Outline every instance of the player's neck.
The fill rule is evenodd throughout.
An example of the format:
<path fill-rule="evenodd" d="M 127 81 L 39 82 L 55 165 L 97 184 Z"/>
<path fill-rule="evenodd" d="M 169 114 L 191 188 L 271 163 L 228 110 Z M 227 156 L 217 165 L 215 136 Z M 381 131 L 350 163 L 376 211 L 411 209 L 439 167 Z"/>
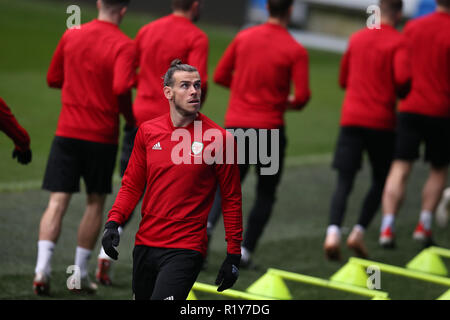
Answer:
<path fill-rule="evenodd" d="M 119 14 L 115 14 L 115 15 L 105 13 L 101 11 L 100 11 L 97 19 L 100 21 L 108 22 L 114 24 L 118 26 L 120 24 L 121 20 L 121 18 Z"/>
<path fill-rule="evenodd" d="M 190 11 L 186 11 L 176 10 L 174 12 L 173 10 L 173 15 L 179 17 L 183 17 L 191 21 L 193 20 L 193 17 L 191 12 Z"/>
<path fill-rule="evenodd" d="M 267 21 L 267 23 L 268 23 L 281 26 L 285 28 L 287 28 L 288 24 L 288 19 L 275 17 L 269 17 Z"/>
<path fill-rule="evenodd" d="M 385 18 L 382 17 L 381 20 L 381 24 L 386 25 L 388 25 L 395 28 L 396 27 L 396 23 L 393 19 Z"/>
<path fill-rule="evenodd" d="M 447 7 L 438 5 L 436 11 L 438 12 L 450 14 L 450 7 Z"/>
<path fill-rule="evenodd" d="M 170 115 L 173 126 L 178 128 L 185 127 L 189 126 L 196 118 L 198 114 L 198 113 L 191 115 L 183 115 L 176 110 L 176 109 L 171 107 L 170 111 Z"/>

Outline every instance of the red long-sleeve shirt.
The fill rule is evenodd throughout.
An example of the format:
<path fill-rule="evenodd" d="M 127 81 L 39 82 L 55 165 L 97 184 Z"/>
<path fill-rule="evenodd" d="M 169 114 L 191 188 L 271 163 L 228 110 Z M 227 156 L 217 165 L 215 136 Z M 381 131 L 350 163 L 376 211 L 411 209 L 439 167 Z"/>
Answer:
<path fill-rule="evenodd" d="M 200 136 L 196 135 L 194 123 L 185 128 L 174 128 L 169 112 L 167 114 L 146 122 L 139 127 L 130 161 L 122 181 L 122 185 L 107 220 L 121 224 L 127 220 L 145 190 L 141 212 L 142 218 L 134 244 L 155 247 L 191 249 L 198 251 L 205 255 L 207 247 L 206 226 L 209 212 L 213 203 L 217 184 L 221 187 L 223 215 L 228 253 L 240 255 L 240 244 L 242 240 L 242 201 L 239 171 L 236 162 L 226 161 L 226 152 L 230 149 L 225 149 L 223 164 L 208 164 L 204 161 L 195 165 L 195 158 L 192 152 L 205 156 L 207 148 L 212 148 L 211 142 L 200 138 L 211 129 L 219 137 L 231 139 L 231 145 L 236 149 L 233 136 L 200 113 L 195 121 L 201 121 L 202 129 Z M 171 137 L 174 132 L 186 132 L 187 150 L 183 155 L 193 160 L 191 164 L 174 162 L 172 153 L 178 155 L 180 140 L 172 141 Z M 201 145 L 196 142 L 202 142 L 205 147 L 194 149 Z"/>
<path fill-rule="evenodd" d="M 215 71 L 214 78 L 215 82 L 231 89 L 229 105 L 225 118 L 225 127 L 259 128 L 274 129 L 284 125 L 284 115 L 287 106 L 292 81 L 295 87 L 295 99 L 291 102 L 295 109 L 301 109 L 308 101 L 310 97 L 308 55 L 306 50 L 291 36 L 286 28 L 270 23 L 266 23 L 259 26 L 249 28 L 240 32 L 226 50 Z"/>
<path fill-rule="evenodd" d="M 20 151 L 27 151 L 30 147 L 30 138 L 26 130 L 19 124 L 4 100 L 0 96 L 0 130 L 4 132 L 9 137 L 13 140 L 16 148 Z"/>
<path fill-rule="evenodd" d="M 187 18 L 172 14 L 154 21 L 141 28 L 136 37 L 137 59 L 139 71 L 138 75 L 137 94 L 133 107 L 133 111 L 138 125 L 169 112 L 169 106 L 162 90 L 163 84 L 163 78 L 169 67 L 171 62 L 175 59 L 180 59 L 183 63 L 191 65 L 197 68 L 200 74 L 202 81 L 202 100 L 204 101 L 207 90 L 208 64 L 208 56 L 209 46 L 208 39 L 205 33 L 196 26 Z"/>
<path fill-rule="evenodd" d="M 450 14 L 442 12 L 437 12 L 427 16 L 410 21 L 404 28 L 404 35 L 407 40 L 409 57 L 411 61 L 412 75 L 412 86 L 411 91 L 405 100 L 401 102 L 399 109 L 402 112 L 408 112 L 437 117 L 450 117 Z"/>
<path fill-rule="evenodd" d="M 122 33 L 117 25 L 96 19 L 88 23 L 81 25 L 80 29 L 70 29 L 65 32 L 57 47 L 52 59 L 47 76 L 48 86 L 55 88 L 62 88 L 62 107 L 56 132 L 57 136 L 79 139 L 102 143 L 117 144 L 119 132 L 119 112 L 123 113 L 129 123 L 133 126 L 134 122 L 130 103 L 125 97 L 129 94 L 135 79 L 135 48 L 132 40 Z"/>
<path fill-rule="evenodd" d="M 406 86 L 410 79 L 410 72 L 407 62 L 404 58 L 406 54 L 404 37 L 392 26 L 382 24 L 380 29 L 372 29 L 365 28 L 355 33 L 350 39 L 348 48 L 342 59 L 339 80 L 340 86 L 346 90 L 340 122 L 342 126 L 359 126 L 384 130 L 394 130 L 396 115 L 397 91 Z"/>

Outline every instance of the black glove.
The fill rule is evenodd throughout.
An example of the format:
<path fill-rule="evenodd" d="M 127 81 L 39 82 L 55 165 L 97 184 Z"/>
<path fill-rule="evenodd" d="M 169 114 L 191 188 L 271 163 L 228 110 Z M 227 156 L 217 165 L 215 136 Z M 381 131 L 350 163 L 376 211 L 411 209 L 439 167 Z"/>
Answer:
<path fill-rule="evenodd" d="M 110 221 L 105 224 L 105 230 L 102 239 L 102 245 L 105 252 L 108 256 L 115 260 L 119 259 L 118 258 L 118 253 L 114 247 L 118 246 L 120 241 L 120 237 L 118 229 L 119 228 L 119 224 L 113 221 Z"/>
<path fill-rule="evenodd" d="M 215 282 L 216 285 L 221 285 L 217 289 L 218 292 L 221 292 L 232 287 L 238 278 L 239 274 L 239 267 L 241 256 L 240 254 L 228 254 L 222 265 L 219 271 L 217 278 Z"/>
<path fill-rule="evenodd" d="M 17 158 L 18 162 L 25 165 L 31 162 L 32 158 L 32 153 L 30 149 L 29 149 L 25 151 L 21 151 L 17 149 L 14 149 L 12 156 L 13 159 Z"/>

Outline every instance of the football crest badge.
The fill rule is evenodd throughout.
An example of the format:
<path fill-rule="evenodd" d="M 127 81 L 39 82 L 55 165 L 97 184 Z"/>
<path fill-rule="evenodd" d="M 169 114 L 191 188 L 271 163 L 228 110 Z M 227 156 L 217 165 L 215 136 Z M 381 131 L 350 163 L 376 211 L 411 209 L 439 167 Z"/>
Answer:
<path fill-rule="evenodd" d="M 191 147 L 192 154 L 195 156 L 200 155 L 203 150 L 204 144 L 200 142 L 194 141 Z"/>

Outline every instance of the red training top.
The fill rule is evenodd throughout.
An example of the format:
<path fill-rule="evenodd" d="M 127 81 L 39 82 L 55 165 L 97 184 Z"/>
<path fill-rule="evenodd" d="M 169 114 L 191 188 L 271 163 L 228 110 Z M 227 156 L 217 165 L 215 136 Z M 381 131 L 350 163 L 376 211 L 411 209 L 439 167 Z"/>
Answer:
<path fill-rule="evenodd" d="M 7 105 L 4 100 L 0 96 L 0 130 L 5 132 L 7 136 L 13 140 L 16 149 L 22 152 L 28 150 L 30 147 L 30 138 L 26 130 L 19 124 Z"/>
<path fill-rule="evenodd" d="M 131 103 L 120 105 L 118 96 L 128 94 L 133 85 L 135 76 L 135 48 L 132 40 L 122 33 L 117 25 L 96 19 L 88 23 L 81 25 L 80 29 L 72 28 L 65 32 L 56 49 L 47 74 L 47 81 L 49 86 L 55 88 L 62 88 L 62 108 L 59 119 L 56 134 L 58 136 L 104 143 L 117 144 L 119 132 L 119 112 L 123 113 L 130 125 L 134 125 L 131 107 Z"/>
<path fill-rule="evenodd" d="M 340 124 L 344 126 L 360 126 L 375 129 L 394 130 L 396 115 L 396 91 L 405 86 L 410 79 L 409 68 L 404 58 L 406 54 L 404 38 L 393 26 L 382 24 L 380 29 L 372 29 L 364 28 L 351 36 L 348 48 L 342 59 L 339 80 L 341 87 L 347 91 L 344 99 Z"/>
<path fill-rule="evenodd" d="M 137 96 L 134 102 L 133 108 L 133 112 L 139 125 L 146 121 L 153 119 L 169 112 L 169 105 L 163 93 L 163 78 L 171 63 L 175 59 L 180 59 L 183 63 L 191 65 L 198 69 L 202 82 L 202 101 L 204 101 L 207 89 L 208 57 L 209 46 L 206 34 L 193 24 L 189 19 L 172 14 L 154 21 L 141 28 L 136 37 L 137 59 L 139 70 L 137 88 Z"/>
<path fill-rule="evenodd" d="M 399 110 L 402 112 L 408 112 L 437 117 L 450 117 L 450 14 L 441 12 L 437 12 L 411 21 L 404 27 L 404 35 L 407 40 L 409 55 L 411 61 L 412 75 L 412 85 L 411 92 L 408 96 L 400 105 Z"/>
<path fill-rule="evenodd" d="M 224 161 L 225 164 L 209 164 L 201 159 L 207 159 L 207 150 L 214 147 L 212 142 L 208 141 L 207 133 L 212 133 L 217 141 L 228 139 L 227 142 L 231 141 L 231 149 L 237 150 L 232 134 L 217 125 L 205 116 L 199 113 L 195 122 L 201 121 L 202 129 L 195 131 L 194 122 L 185 128 L 174 128 L 169 112 L 168 114 L 146 122 L 140 126 L 135 139 L 134 148 L 126 171 L 122 180 L 122 185 L 113 206 L 108 215 L 108 221 L 114 221 L 120 224 L 127 220 L 145 191 L 142 207 L 140 227 L 136 235 L 135 245 L 144 245 L 154 247 L 192 249 L 206 255 L 207 243 L 206 227 L 209 212 L 213 204 L 216 188 L 219 183 L 223 199 L 222 207 L 228 253 L 240 255 L 240 244 L 242 240 L 242 201 L 239 171 L 236 161 Z M 177 162 L 176 156 L 181 154 L 184 159 L 190 160 L 191 164 Z M 184 135 L 183 140 L 179 138 L 171 140 L 177 135 Z M 180 151 L 180 142 L 186 148 Z M 200 164 L 195 164 L 196 160 L 200 160 Z"/>
<path fill-rule="evenodd" d="M 214 77 L 215 82 L 231 89 L 229 105 L 225 118 L 225 127 L 259 128 L 274 129 L 284 126 L 284 114 L 287 108 L 292 80 L 295 86 L 295 99 L 291 102 L 294 109 L 301 109 L 308 101 L 310 97 L 308 61 L 307 51 L 291 36 L 286 28 L 272 23 L 266 23 L 240 31 L 225 52 L 216 69 Z"/>

